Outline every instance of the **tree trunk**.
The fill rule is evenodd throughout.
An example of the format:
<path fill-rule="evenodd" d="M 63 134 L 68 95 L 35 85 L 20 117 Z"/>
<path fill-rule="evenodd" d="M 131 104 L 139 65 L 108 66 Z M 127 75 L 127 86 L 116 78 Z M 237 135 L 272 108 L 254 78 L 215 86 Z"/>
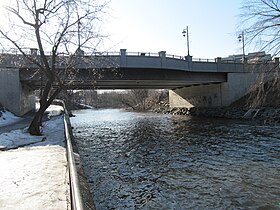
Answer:
<path fill-rule="evenodd" d="M 29 127 L 28 130 L 31 135 L 34 135 L 39 136 L 43 134 L 41 134 L 41 130 L 40 128 L 42 125 L 43 116 L 47 108 L 48 108 L 59 93 L 61 90 L 61 88 L 56 89 L 49 99 L 47 101 L 48 95 L 49 94 L 45 94 L 50 91 L 51 84 L 50 86 L 50 84 L 45 86 L 44 93 L 40 101 L 40 107 L 38 111 L 36 112 L 34 117 L 33 118 L 32 122 L 31 122 Z"/>
<path fill-rule="evenodd" d="M 41 131 L 40 126 L 41 128 L 43 116 L 46 109 L 43 109 L 41 105 L 40 108 L 35 114 L 35 116 L 34 116 L 32 121 L 28 129 L 30 134 L 33 135 L 39 136 L 41 135 Z"/>

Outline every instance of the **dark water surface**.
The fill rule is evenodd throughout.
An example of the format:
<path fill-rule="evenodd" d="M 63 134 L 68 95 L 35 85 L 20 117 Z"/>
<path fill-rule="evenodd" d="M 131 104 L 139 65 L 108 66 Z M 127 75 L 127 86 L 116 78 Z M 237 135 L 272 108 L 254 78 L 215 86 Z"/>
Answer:
<path fill-rule="evenodd" d="M 199 119 L 186 116 L 176 116 L 147 113 L 128 112 L 114 109 L 106 110 L 85 110 L 75 112 L 76 117 L 71 119 L 82 160 L 96 206 L 97 210 L 117 209 L 121 210 L 132 209 L 179 209 L 280 209 L 280 143 L 279 126 L 256 126 L 245 122 L 216 119 Z"/>

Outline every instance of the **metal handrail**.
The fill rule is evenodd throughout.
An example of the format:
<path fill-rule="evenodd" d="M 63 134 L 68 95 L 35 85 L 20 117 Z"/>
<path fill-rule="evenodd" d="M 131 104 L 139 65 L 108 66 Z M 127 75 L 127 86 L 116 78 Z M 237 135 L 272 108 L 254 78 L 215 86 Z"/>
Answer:
<path fill-rule="evenodd" d="M 185 60 L 185 57 L 187 56 L 181 56 L 169 54 L 166 54 L 166 55 L 167 58 L 171 58 L 176 59 Z"/>
<path fill-rule="evenodd" d="M 70 119 L 69 118 L 68 112 L 65 105 L 64 101 L 60 100 L 55 100 L 57 101 L 61 103 L 62 103 L 64 110 L 64 121 L 65 135 L 67 147 L 67 155 L 69 170 L 70 181 L 71 195 L 71 206 L 73 210 L 84 210 L 83 200 L 81 194 L 78 175 L 75 162 L 71 139 L 72 138 L 69 132 Z"/>
<path fill-rule="evenodd" d="M 216 62 L 216 60 L 215 59 L 201 58 L 192 58 L 192 61 L 201 62 L 208 62 L 206 63 L 212 62 Z"/>
<path fill-rule="evenodd" d="M 84 52 L 84 56 L 120 56 L 120 52 L 118 51 L 114 51 L 112 52 L 108 51 L 104 51 L 102 52 Z M 126 52 L 126 56 L 140 56 L 155 57 L 159 57 L 159 53 L 149 52 Z M 0 55 L 2 54 L 21 55 L 21 53 L 18 49 L 14 48 L 10 48 L 12 49 L 4 49 L 0 50 Z M 174 55 L 170 54 L 166 54 L 166 57 L 170 58 L 179 59 L 185 59 L 185 57 L 183 56 Z M 26 55 L 31 55 L 31 50 L 28 48 L 24 48 L 23 51 Z M 70 56 L 63 53 L 58 53 L 59 55 L 64 56 Z M 51 52 L 45 52 L 45 55 L 51 55 Z M 37 52 L 38 54 L 39 56 L 39 52 Z"/>

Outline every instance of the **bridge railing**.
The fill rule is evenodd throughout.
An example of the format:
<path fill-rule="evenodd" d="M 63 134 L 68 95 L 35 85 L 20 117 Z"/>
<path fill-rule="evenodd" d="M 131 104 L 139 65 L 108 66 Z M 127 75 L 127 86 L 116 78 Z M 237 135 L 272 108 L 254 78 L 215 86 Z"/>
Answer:
<path fill-rule="evenodd" d="M 120 52 L 115 51 L 109 52 L 110 51 L 106 51 L 104 52 L 85 52 L 84 55 L 87 56 L 120 56 Z"/>
<path fill-rule="evenodd" d="M 16 48 L 10 48 L 8 49 L 2 49 L 0 50 L 0 54 L 5 54 L 18 55 L 22 55 L 22 53 Z M 30 55 L 31 55 L 31 51 L 30 48 L 22 48 L 22 50 L 25 54 Z"/>
<path fill-rule="evenodd" d="M 268 64 L 275 63 L 275 60 L 255 60 L 251 59 L 253 60 L 247 60 L 245 63 L 250 64 L 255 64 L 253 65 L 260 64 Z M 221 60 L 221 63 L 230 64 L 243 64 L 244 62 L 241 60 Z"/>
<path fill-rule="evenodd" d="M 84 55 L 85 56 L 120 56 L 122 52 L 118 51 L 111 51 L 95 52 L 97 51 L 91 52 L 86 52 L 85 50 Z M 155 57 L 159 57 L 159 53 L 149 52 L 126 52 L 126 56 L 140 56 Z M 18 49 L 14 48 L 9 48 L 11 49 L 4 49 L 0 50 L 0 54 L 5 54 L 20 55 L 22 54 Z M 34 52 L 37 54 L 35 55 L 40 55 L 39 51 L 37 51 L 36 49 L 28 48 L 22 48 L 22 51 L 27 55 L 33 55 Z M 170 54 L 166 54 L 166 57 L 169 58 L 184 60 L 185 60 L 185 56 L 182 56 Z M 70 54 L 66 54 L 66 53 L 61 52 L 57 54 L 61 56 L 70 56 Z M 45 55 L 50 56 L 51 54 L 51 52 L 46 50 Z M 199 59 L 202 60 L 208 60 L 206 59 Z"/>
<path fill-rule="evenodd" d="M 167 59 L 168 58 L 171 58 L 176 59 L 185 60 L 185 56 L 181 56 L 169 54 L 166 54 Z"/>
<path fill-rule="evenodd" d="M 200 58 L 192 58 L 192 61 L 197 62 L 216 62 L 216 59 Z"/>
<path fill-rule="evenodd" d="M 7 65 L 7 66 L 30 65 L 30 62 L 23 58 L 21 53 L 18 49 L 14 48 L 4 49 L 0 50 L 0 65 L 3 66 Z M 109 52 L 110 51 L 99 52 L 93 51 L 95 52 L 83 52 L 83 56 L 86 58 L 88 63 L 91 58 L 98 57 L 96 58 L 106 57 L 115 59 L 122 56 L 121 51 L 117 51 Z M 215 63 L 219 62 L 229 64 L 241 64 L 244 62 L 239 59 L 228 59 L 218 58 L 214 59 L 202 58 L 191 58 L 191 62 Z M 161 57 L 160 53 L 142 52 L 125 52 L 124 56 L 133 57 L 150 57 L 157 58 Z M 34 48 L 22 48 L 22 50 L 26 55 L 33 56 L 38 56 L 39 54 L 38 50 Z M 164 51 L 164 56 L 171 59 L 185 61 L 189 61 L 187 56 L 182 56 L 167 54 L 166 55 Z M 249 60 L 245 62 L 248 64 L 261 64 L 274 63 L 274 60 Z M 63 53 L 58 53 L 59 57 L 63 59 L 63 58 L 67 58 L 72 55 L 61 52 Z M 51 52 L 45 52 L 46 56 L 51 56 Z"/>

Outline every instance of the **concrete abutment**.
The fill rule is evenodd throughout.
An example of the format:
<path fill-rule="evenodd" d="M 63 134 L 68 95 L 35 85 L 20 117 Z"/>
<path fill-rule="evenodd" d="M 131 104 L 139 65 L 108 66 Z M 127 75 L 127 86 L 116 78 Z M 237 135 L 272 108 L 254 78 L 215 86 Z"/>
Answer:
<path fill-rule="evenodd" d="M 20 80 L 19 69 L 13 68 L 1 68 L 0 71 L 0 104 L 5 107 L 10 111 L 19 116 L 21 116 L 30 111 L 34 110 L 35 108 L 35 96 L 33 91 L 31 88 L 24 84 L 22 84 Z"/>
<path fill-rule="evenodd" d="M 246 73 L 242 72 L 243 73 L 228 73 L 227 78 L 227 82 L 218 84 L 211 84 L 187 87 L 169 91 L 169 102 L 171 107 L 184 107 L 188 108 L 195 107 L 219 107 L 228 106 L 232 103 L 244 96 L 252 86 L 258 77 L 259 73 L 252 73 L 250 72 Z"/>

